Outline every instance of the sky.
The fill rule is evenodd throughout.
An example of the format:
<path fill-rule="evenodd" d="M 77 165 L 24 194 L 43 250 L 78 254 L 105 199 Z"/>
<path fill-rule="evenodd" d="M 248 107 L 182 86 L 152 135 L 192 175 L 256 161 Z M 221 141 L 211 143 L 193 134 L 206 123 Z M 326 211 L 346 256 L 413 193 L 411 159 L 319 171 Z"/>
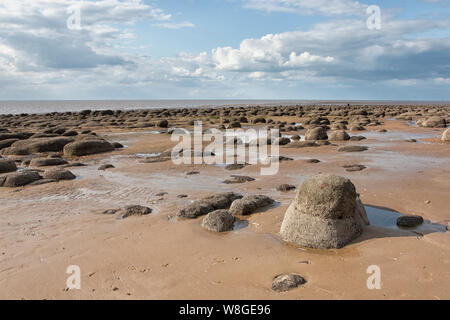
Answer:
<path fill-rule="evenodd" d="M 219 99 L 303 99 L 337 100 L 450 100 L 450 0 L 373 0 L 369 3 L 350 0 L 84 0 L 0 0 L 0 100 L 36 100 Z"/>

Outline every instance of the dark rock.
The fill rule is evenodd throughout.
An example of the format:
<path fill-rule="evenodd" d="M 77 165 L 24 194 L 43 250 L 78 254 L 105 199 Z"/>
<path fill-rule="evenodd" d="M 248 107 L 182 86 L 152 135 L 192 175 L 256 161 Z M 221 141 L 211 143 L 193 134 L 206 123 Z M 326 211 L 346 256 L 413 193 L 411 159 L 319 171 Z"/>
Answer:
<path fill-rule="evenodd" d="M 242 195 L 231 192 L 217 194 L 198 200 L 194 201 L 194 202 L 178 212 L 176 216 L 183 218 L 188 218 L 192 219 L 202 215 L 206 215 L 210 212 L 221 209 L 225 209 L 229 208 L 231 204 L 234 200 L 242 198 Z"/>
<path fill-rule="evenodd" d="M 367 168 L 363 165 L 360 165 L 356 164 L 354 165 L 346 165 L 342 167 L 345 168 L 347 172 L 352 172 L 361 171 Z"/>
<path fill-rule="evenodd" d="M 6 173 L 13 172 L 17 170 L 17 168 L 14 161 L 6 159 L 0 159 L 0 173 Z"/>
<path fill-rule="evenodd" d="M 73 141 L 73 139 L 69 137 L 55 137 L 53 138 L 40 138 L 24 140 L 21 140 L 14 143 L 9 148 L 3 149 L 4 154 L 15 155 L 27 155 L 35 153 L 56 152 L 61 152 L 65 146 Z"/>
<path fill-rule="evenodd" d="M 237 184 L 244 183 L 252 181 L 253 181 L 256 179 L 246 176 L 232 175 L 231 178 L 227 179 L 228 180 L 223 181 L 223 183 L 228 184 Z"/>
<path fill-rule="evenodd" d="M 112 164 L 105 164 L 103 165 L 102 165 L 97 169 L 103 171 L 108 169 L 115 168 Z"/>
<path fill-rule="evenodd" d="M 92 140 L 82 140 L 73 142 L 66 145 L 65 146 L 63 151 L 65 156 L 82 156 L 100 153 L 113 151 L 114 147 L 108 142 L 104 140 L 94 139 Z"/>
<path fill-rule="evenodd" d="M 152 209 L 147 207 L 136 205 L 132 205 L 134 206 L 128 206 L 121 210 L 120 209 L 121 214 L 121 218 L 124 219 L 131 216 L 141 216 L 148 215 L 152 213 Z"/>
<path fill-rule="evenodd" d="M 69 163 L 65 160 L 60 158 L 35 158 L 30 160 L 30 166 L 35 167 L 55 166 L 64 165 Z"/>
<path fill-rule="evenodd" d="M 232 214 L 239 215 L 248 215 L 254 212 L 259 209 L 273 204 L 274 200 L 266 196 L 262 195 L 252 195 L 250 196 L 246 196 L 241 199 L 237 199 L 231 204 L 230 211 Z"/>
<path fill-rule="evenodd" d="M 279 185 L 276 189 L 279 191 L 284 192 L 288 192 L 292 190 L 294 190 L 297 188 L 293 185 L 285 184 L 281 184 L 283 185 Z"/>
<path fill-rule="evenodd" d="M 279 275 L 274 278 L 272 284 L 272 290 L 278 292 L 285 292 L 295 288 L 306 283 L 306 281 L 301 275 L 295 274 L 282 274 L 284 275 Z"/>
<path fill-rule="evenodd" d="M 397 221 L 397 225 L 401 227 L 415 227 L 420 225 L 423 224 L 424 220 L 423 217 L 416 215 L 406 215 L 398 217 Z"/>
<path fill-rule="evenodd" d="M 43 177 L 45 179 L 50 179 L 58 181 L 63 180 L 72 180 L 76 178 L 76 176 L 71 172 L 70 171 L 58 168 L 59 169 L 55 169 L 49 170 L 44 172 Z"/>
<path fill-rule="evenodd" d="M 369 148 L 366 146 L 344 146 L 346 147 L 339 148 L 338 151 L 341 152 L 358 152 L 367 151 Z"/>
<path fill-rule="evenodd" d="M 31 183 L 40 179 L 41 179 L 41 176 L 35 171 L 23 171 L 19 172 L 11 173 L 5 176 L 3 176 L 3 179 L 0 179 L 0 186 L 7 187 L 18 187 L 27 185 Z"/>

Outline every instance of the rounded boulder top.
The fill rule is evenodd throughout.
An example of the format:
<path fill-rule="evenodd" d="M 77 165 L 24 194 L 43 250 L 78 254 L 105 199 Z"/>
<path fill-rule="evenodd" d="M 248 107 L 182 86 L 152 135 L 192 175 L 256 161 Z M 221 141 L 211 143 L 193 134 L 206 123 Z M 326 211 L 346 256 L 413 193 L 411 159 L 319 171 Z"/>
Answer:
<path fill-rule="evenodd" d="M 341 248 L 362 234 L 363 228 L 367 220 L 366 214 L 360 201 L 354 185 L 349 179 L 338 176 L 326 174 L 320 174 L 310 178 L 301 185 L 295 198 L 285 215 L 280 232 L 282 236 L 283 240 L 303 246 L 307 247 L 323 249 L 336 248 Z"/>

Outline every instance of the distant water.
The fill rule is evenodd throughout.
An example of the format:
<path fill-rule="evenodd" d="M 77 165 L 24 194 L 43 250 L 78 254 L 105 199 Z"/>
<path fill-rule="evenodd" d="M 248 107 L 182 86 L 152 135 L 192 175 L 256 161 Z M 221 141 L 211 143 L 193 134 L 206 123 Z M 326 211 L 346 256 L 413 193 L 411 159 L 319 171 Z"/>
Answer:
<path fill-rule="evenodd" d="M 367 105 L 393 104 L 397 105 L 416 104 L 441 105 L 449 105 L 450 102 L 400 101 L 356 101 L 302 100 L 122 100 L 94 100 L 90 101 L 86 100 L 69 100 L 57 101 L 53 100 L 51 101 L 0 101 L 0 114 L 17 114 L 24 113 L 33 114 L 38 113 L 78 111 L 87 109 L 94 110 L 103 110 L 107 109 L 116 110 L 124 110 L 145 109 L 176 108 L 211 107 L 228 106 L 254 106 L 259 105 L 263 106 L 321 104 L 345 105 L 348 103 L 352 104 Z"/>

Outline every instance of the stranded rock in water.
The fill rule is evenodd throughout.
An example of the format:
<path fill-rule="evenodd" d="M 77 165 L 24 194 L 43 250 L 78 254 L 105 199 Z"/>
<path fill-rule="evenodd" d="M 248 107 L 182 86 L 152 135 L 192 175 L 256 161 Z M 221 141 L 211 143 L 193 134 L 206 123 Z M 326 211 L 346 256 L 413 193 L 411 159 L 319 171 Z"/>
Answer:
<path fill-rule="evenodd" d="M 369 223 L 363 206 L 359 199 L 358 195 L 352 182 L 348 179 L 337 176 L 325 174 L 320 174 L 310 178 L 301 185 L 295 199 L 287 210 L 282 224 L 280 233 L 284 241 L 312 248 L 326 249 L 343 247 L 361 235 L 363 231 L 363 226 Z"/>

